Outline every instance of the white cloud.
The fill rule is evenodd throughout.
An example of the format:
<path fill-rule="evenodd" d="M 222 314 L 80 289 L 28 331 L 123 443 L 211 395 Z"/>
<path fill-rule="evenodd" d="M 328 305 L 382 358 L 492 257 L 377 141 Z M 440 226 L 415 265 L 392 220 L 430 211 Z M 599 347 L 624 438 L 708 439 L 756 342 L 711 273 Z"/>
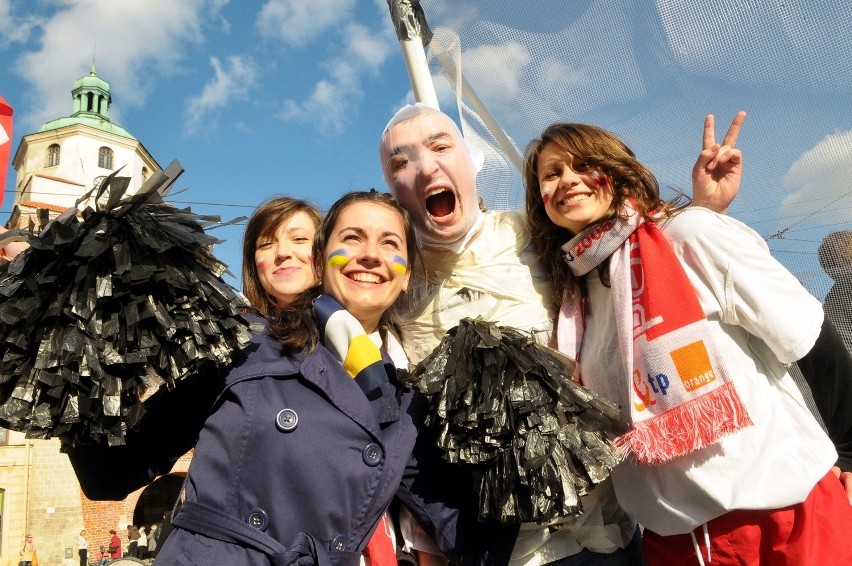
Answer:
<path fill-rule="evenodd" d="M 269 0 L 262 8 L 257 19 L 257 27 L 263 37 L 280 39 L 291 46 L 302 46 L 320 35 L 325 36 L 342 22 L 349 20 L 355 5 L 355 0 Z"/>
<path fill-rule="evenodd" d="M 497 101 L 507 101 L 516 97 L 520 89 L 520 79 L 525 69 L 531 62 L 530 54 L 526 46 L 516 41 L 511 41 L 502 45 L 482 45 L 464 51 L 464 72 L 467 79 L 474 87 L 481 98 Z"/>
<path fill-rule="evenodd" d="M 205 19 L 218 17 L 217 11 L 226 0 L 149 0 L 145 2 L 93 2 L 86 0 L 64 0 L 62 7 L 39 25 L 41 40 L 37 48 L 23 54 L 15 64 L 15 72 L 32 84 L 31 107 L 21 117 L 25 129 L 31 129 L 51 119 L 68 115 L 72 108 L 68 94 L 70 85 L 89 70 L 94 55 L 98 74 L 109 81 L 113 90 L 121 93 L 121 104 L 131 106 L 142 105 L 157 75 L 176 72 L 188 45 L 202 40 L 202 25 Z"/>
<path fill-rule="evenodd" d="M 564 61 L 553 59 L 549 59 L 541 62 L 540 69 L 537 73 L 540 83 L 540 88 L 545 91 L 549 91 L 552 89 L 564 89 L 567 85 L 580 86 L 584 86 L 590 84 L 590 79 L 586 70 L 573 67 Z"/>
<path fill-rule="evenodd" d="M 40 19 L 31 15 L 19 17 L 12 10 L 11 0 L 0 0 L 0 46 L 4 46 L 14 43 L 22 43 L 27 41 L 33 29 L 41 23 Z"/>
<path fill-rule="evenodd" d="M 230 56 L 224 66 L 217 57 L 210 57 L 210 63 L 214 70 L 214 76 L 203 88 L 199 96 L 190 98 L 187 103 L 187 115 L 185 123 L 187 131 L 191 134 L 210 129 L 213 125 L 213 121 L 210 116 L 220 109 L 227 106 L 234 100 L 245 100 L 257 83 L 258 71 L 256 64 L 249 58 L 238 56 Z"/>
<path fill-rule="evenodd" d="M 823 225 L 852 222 L 852 152 L 852 131 L 842 131 L 828 135 L 796 160 L 783 178 L 784 186 L 792 193 L 783 199 L 781 209 L 785 217 L 797 219 L 814 214 Z"/>
<path fill-rule="evenodd" d="M 339 55 L 324 62 L 322 66 L 326 71 L 326 76 L 317 81 L 309 97 L 305 101 L 286 100 L 278 117 L 286 120 L 312 121 L 316 123 L 318 131 L 326 135 L 335 135 L 342 132 L 349 118 L 363 98 L 362 78 L 366 75 L 375 76 L 396 45 L 396 36 L 386 21 L 380 21 L 382 28 L 377 31 L 353 22 L 344 24 L 335 29 L 341 39 Z"/>
<path fill-rule="evenodd" d="M 391 53 L 391 45 L 388 41 L 387 35 L 377 35 L 363 25 L 349 24 L 344 31 L 346 41 L 344 49 L 369 71 L 376 72 Z"/>

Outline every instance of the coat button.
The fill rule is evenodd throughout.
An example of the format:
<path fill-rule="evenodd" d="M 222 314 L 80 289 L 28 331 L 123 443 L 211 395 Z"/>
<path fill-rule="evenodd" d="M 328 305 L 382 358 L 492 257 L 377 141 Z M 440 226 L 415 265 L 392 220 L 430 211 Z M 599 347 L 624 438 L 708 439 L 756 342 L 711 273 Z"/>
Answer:
<path fill-rule="evenodd" d="M 338 551 L 344 551 L 345 549 L 346 537 L 343 535 L 338 535 L 332 540 L 331 545 L 331 550 Z"/>
<path fill-rule="evenodd" d="M 283 432 L 291 432 L 298 426 L 298 415 L 293 409 L 284 409 L 279 411 L 276 417 L 275 424 L 278 429 Z"/>
<path fill-rule="evenodd" d="M 261 531 L 265 531 L 268 525 L 268 515 L 263 509 L 254 509 L 247 515 L 246 520 L 247 524 L 252 527 Z"/>
<path fill-rule="evenodd" d="M 371 467 L 377 466 L 382 459 L 383 455 L 382 449 L 378 444 L 370 443 L 363 449 L 362 454 L 363 460 L 365 464 Z"/>

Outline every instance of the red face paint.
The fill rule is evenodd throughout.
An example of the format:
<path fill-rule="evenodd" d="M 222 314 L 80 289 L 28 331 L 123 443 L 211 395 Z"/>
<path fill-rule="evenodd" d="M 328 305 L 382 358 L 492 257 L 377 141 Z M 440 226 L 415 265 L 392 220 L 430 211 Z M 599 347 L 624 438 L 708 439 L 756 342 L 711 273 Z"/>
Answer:
<path fill-rule="evenodd" d="M 593 171 L 591 176 L 597 186 L 602 188 L 607 186 L 607 179 L 605 175 L 598 171 Z"/>

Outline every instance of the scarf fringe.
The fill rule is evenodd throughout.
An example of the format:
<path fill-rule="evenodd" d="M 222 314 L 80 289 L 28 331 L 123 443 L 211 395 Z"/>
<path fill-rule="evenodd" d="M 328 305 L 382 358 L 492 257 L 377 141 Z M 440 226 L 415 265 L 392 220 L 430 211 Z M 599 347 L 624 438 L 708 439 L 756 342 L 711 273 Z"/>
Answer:
<path fill-rule="evenodd" d="M 679 405 L 663 414 L 647 420 L 635 423 L 632 430 L 616 439 L 615 445 L 623 457 L 631 459 L 635 462 L 655 465 L 667 462 L 694 451 L 715 443 L 721 438 L 753 424 L 741 399 L 732 383 L 728 383 L 688 403 Z"/>

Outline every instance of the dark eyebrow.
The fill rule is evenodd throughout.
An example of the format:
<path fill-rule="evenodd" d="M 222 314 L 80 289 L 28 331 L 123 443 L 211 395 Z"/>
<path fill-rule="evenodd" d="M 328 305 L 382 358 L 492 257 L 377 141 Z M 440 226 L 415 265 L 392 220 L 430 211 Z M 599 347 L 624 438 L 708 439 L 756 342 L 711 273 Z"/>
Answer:
<path fill-rule="evenodd" d="M 445 138 L 452 138 L 451 134 L 445 131 L 441 131 L 433 134 L 428 137 L 424 140 L 424 145 L 428 145 L 437 140 Z"/>
<path fill-rule="evenodd" d="M 360 227 L 354 226 L 342 227 L 338 232 L 338 235 L 348 230 L 353 231 L 362 236 L 366 236 L 366 230 Z M 385 231 L 380 234 L 381 237 L 393 236 L 403 241 L 405 240 L 400 235 L 395 232 L 391 231 Z"/>
<path fill-rule="evenodd" d="M 400 241 L 404 241 L 404 239 L 398 234 L 394 232 L 390 231 L 384 231 L 386 232 L 382 232 L 381 236 L 384 237 L 392 236 L 400 240 Z"/>
<path fill-rule="evenodd" d="M 423 140 L 423 145 L 427 146 L 436 141 L 441 139 L 448 138 L 452 139 L 452 135 L 446 131 L 440 131 L 432 134 Z M 403 152 L 404 148 L 408 147 L 408 145 L 400 145 L 392 148 L 389 152 L 389 157 L 395 156 Z"/>
<path fill-rule="evenodd" d="M 348 230 L 354 231 L 360 235 L 365 235 L 366 233 L 364 229 L 359 227 L 347 226 L 343 226 L 345 227 L 340 228 L 337 233 L 338 235 Z"/>

